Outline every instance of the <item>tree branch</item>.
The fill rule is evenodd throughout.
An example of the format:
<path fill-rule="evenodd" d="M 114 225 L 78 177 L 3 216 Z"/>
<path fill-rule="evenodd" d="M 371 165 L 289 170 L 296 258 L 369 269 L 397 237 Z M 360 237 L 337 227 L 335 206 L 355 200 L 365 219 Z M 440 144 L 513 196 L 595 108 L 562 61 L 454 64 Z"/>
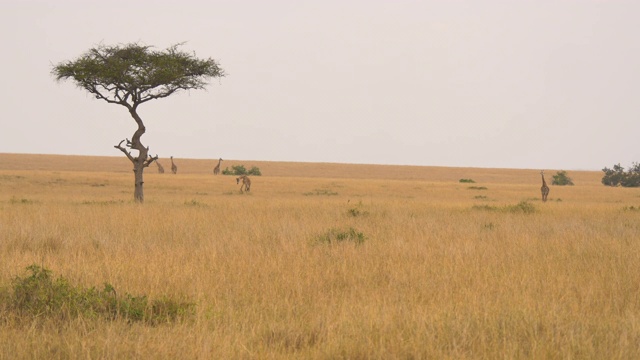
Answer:
<path fill-rule="evenodd" d="M 148 159 L 145 160 L 143 164 L 143 167 L 147 167 L 152 163 L 158 159 L 158 156 L 157 153 L 155 157 L 151 157 L 153 156 L 149 155 Z M 147 147 L 147 152 L 149 149 L 149 147 Z"/>
<path fill-rule="evenodd" d="M 118 145 L 114 146 L 114 148 L 121 150 L 129 159 L 133 164 L 135 162 L 135 158 L 130 154 L 131 153 L 121 146 L 123 142 L 127 141 L 127 146 L 130 147 L 130 143 L 131 144 L 128 139 L 124 139 L 126 140 L 122 140 Z"/>

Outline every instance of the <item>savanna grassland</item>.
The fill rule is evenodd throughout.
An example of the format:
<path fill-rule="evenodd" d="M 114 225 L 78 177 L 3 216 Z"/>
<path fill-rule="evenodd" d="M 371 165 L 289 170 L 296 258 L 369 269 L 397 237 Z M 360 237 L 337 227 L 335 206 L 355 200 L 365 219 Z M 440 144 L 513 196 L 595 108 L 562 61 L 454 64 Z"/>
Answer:
<path fill-rule="evenodd" d="M 612 188 L 600 185 L 601 171 L 568 171 L 576 186 L 552 186 L 548 202 L 540 202 L 540 170 L 421 167 L 238 161 L 223 161 L 222 169 L 238 164 L 259 167 L 263 176 L 253 178 L 251 193 L 241 194 L 233 176 L 212 175 L 216 160 L 175 159 L 179 174 L 170 174 L 168 159 L 160 159 L 168 173 L 158 174 L 154 165 L 145 171 L 145 204 L 133 203 L 133 175 L 127 158 L 0 154 L 0 358 L 5 359 L 402 359 L 585 359 L 640 359 L 640 189 Z M 118 301 L 146 298 L 149 302 L 146 314 L 156 310 L 154 303 L 177 309 L 176 315 L 143 320 L 125 316 L 131 303 L 102 302 L 108 315 L 92 310 L 73 312 L 79 303 L 60 302 L 58 313 L 49 306 L 33 312 L 16 300 L 19 280 L 29 276 L 28 266 L 50 270 L 51 278 L 77 289 L 101 289 L 108 283 Z M 98 297 L 96 290 L 78 297 L 86 303 Z M 547 169 L 547 183 L 556 171 Z M 475 183 L 460 183 L 459 179 L 473 179 Z"/>

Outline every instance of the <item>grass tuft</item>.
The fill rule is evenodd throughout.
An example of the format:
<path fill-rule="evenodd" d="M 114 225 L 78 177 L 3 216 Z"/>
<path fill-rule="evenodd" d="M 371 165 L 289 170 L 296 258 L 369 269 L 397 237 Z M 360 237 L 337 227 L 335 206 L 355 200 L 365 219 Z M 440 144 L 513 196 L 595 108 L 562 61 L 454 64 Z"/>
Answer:
<path fill-rule="evenodd" d="M 12 196 L 9 201 L 10 204 L 32 204 L 36 203 L 36 201 L 24 198 L 17 198 L 14 196 Z"/>
<path fill-rule="evenodd" d="M 316 195 L 320 195 L 333 196 L 338 195 L 338 193 L 333 191 L 329 189 L 316 189 L 311 192 L 307 192 L 303 193 L 303 195 L 308 196 Z"/>
<path fill-rule="evenodd" d="M 515 205 L 509 205 L 501 207 L 496 206 L 484 205 L 475 205 L 471 208 L 475 210 L 491 211 L 495 211 L 515 213 L 523 213 L 528 214 L 533 213 L 537 210 L 534 205 L 526 201 L 522 201 Z"/>
<path fill-rule="evenodd" d="M 314 242 L 317 244 L 330 244 L 347 242 L 351 242 L 357 245 L 363 244 L 366 238 L 364 234 L 351 227 L 347 229 L 332 228 L 325 233 L 316 237 Z"/>

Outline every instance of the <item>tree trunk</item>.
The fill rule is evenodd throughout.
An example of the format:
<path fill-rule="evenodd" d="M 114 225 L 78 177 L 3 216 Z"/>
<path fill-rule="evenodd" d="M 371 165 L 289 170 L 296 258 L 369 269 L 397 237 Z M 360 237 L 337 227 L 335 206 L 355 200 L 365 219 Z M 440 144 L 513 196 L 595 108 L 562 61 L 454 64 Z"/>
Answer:
<path fill-rule="evenodd" d="M 148 154 L 148 148 L 144 147 L 140 139 L 146 130 L 141 118 L 137 113 L 134 106 L 130 111 L 130 113 L 138 125 L 138 128 L 133 135 L 130 148 L 138 150 L 138 157 L 132 160 L 134 166 L 135 182 L 134 198 L 136 202 L 143 203 L 144 201 L 143 182 L 143 174 L 144 168 L 149 164 L 145 164 Z"/>
<path fill-rule="evenodd" d="M 140 203 L 144 203 L 144 195 L 143 186 L 144 182 L 143 180 L 144 160 L 146 157 L 146 151 L 145 153 L 145 157 L 142 157 L 142 155 L 135 159 L 134 165 L 135 183 L 134 198 L 136 202 Z M 142 159 L 142 161 L 139 160 Z"/>
<path fill-rule="evenodd" d="M 144 168 L 157 159 L 157 157 L 149 157 L 148 152 L 148 148 L 143 146 L 140 139 L 146 130 L 141 118 L 139 116 L 136 111 L 136 107 L 132 105 L 129 109 L 131 115 L 137 123 L 138 127 L 130 141 L 126 139 L 122 141 L 114 147 L 122 151 L 133 164 L 133 168 L 135 181 L 134 194 L 134 200 L 139 203 L 144 203 L 143 178 L 143 174 Z M 130 152 L 121 145 L 126 140 L 126 147 L 139 152 L 137 157 L 132 156 Z"/>

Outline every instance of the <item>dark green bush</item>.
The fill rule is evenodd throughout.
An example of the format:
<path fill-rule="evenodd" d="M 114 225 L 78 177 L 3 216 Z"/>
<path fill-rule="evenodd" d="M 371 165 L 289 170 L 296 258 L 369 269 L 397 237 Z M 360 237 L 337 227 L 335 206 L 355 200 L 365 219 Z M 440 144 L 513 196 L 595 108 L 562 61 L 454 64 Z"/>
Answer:
<path fill-rule="evenodd" d="M 459 182 L 462 183 L 475 183 L 475 181 L 471 179 L 459 179 Z"/>
<path fill-rule="evenodd" d="M 179 302 L 168 298 L 150 301 L 146 296 L 134 296 L 127 293 L 119 296 L 114 287 L 105 282 L 103 289 L 99 290 L 94 287 L 88 289 L 71 285 L 64 277 L 53 279 L 51 271 L 36 265 L 32 265 L 26 268 L 31 273 L 24 277 L 15 277 L 12 282 L 12 291 L 1 297 L 5 303 L 6 308 L 19 316 L 29 316 L 35 318 L 52 318 L 60 320 L 67 320 L 80 317 L 89 318 L 101 318 L 110 320 L 121 319 L 132 322 L 141 322 L 153 324 L 172 322 L 194 314 L 194 305 L 190 303 Z"/>
<path fill-rule="evenodd" d="M 225 168 L 222 172 L 223 175 L 232 175 L 237 176 L 244 175 L 261 176 L 261 172 L 259 168 L 254 166 L 249 170 L 248 170 L 243 166 L 245 165 L 234 165 L 236 166 L 232 166 L 232 170 L 229 170 L 229 167 Z"/>
<path fill-rule="evenodd" d="M 571 178 L 567 176 L 567 172 L 563 170 L 562 170 L 560 171 L 559 171 L 553 176 L 552 185 L 556 185 L 563 186 L 568 185 L 573 186 L 574 184 Z"/>
<path fill-rule="evenodd" d="M 613 169 L 603 168 L 604 175 L 601 181 L 604 185 L 609 186 L 636 187 L 640 187 L 640 163 L 633 163 L 626 173 L 623 167 L 619 164 L 614 165 Z"/>

